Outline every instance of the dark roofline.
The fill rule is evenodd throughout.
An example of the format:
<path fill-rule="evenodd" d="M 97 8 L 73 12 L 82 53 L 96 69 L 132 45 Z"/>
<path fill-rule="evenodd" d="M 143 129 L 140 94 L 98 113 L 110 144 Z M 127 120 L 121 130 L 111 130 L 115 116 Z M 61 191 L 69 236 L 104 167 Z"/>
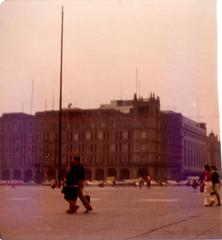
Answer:
<path fill-rule="evenodd" d="M 19 117 L 36 117 L 33 115 L 25 113 L 19 112 L 17 113 L 3 113 L 1 117 L 4 118 Z"/>

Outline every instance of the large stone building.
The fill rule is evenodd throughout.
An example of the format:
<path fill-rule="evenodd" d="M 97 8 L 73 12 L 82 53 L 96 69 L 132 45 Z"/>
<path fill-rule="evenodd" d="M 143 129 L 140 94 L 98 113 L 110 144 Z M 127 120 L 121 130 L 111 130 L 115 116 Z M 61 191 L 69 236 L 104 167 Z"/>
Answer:
<path fill-rule="evenodd" d="M 160 105 L 159 98 L 155 98 L 153 94 L 149 99 L 137 99 L 136 95 L 132 101 L 117 101 L 114 107 L 102 107 L 98 109 L 85 110 L 77 109 L 71 109 L 63 110 L 62 165 L 64 172 L 68 163 L 75 154 L 80 154 L 87 171 L 87 179 L 103 179 L 109 176 L 113 176 L 118 179 L 131 178 L 135 178 L 149 174 L 154 175 L 164 175 L 164 171 L 159 167 L 162 166 L 160 155 Z M 58 112 L 52 111 L 36 113 L 36 119 L 38 126 L 38 135 L 41 136 L 39 157 L 39 161 L 43 161 L 42 166 L 46 170 L 46 176 L 54 176 L 56 173 L 56 167 L 58 152 Z M 126 110 L 121 112 L 121 108 Z"/>
<path fill-rule="evenodd" d="M 181 114 L 170 111 L 166 112 L 162 112 L 161 123 L 161 130 L 163 142 L 162 151 L 163 156 L 165 157 L 168 164 L 168 178 L 177 179 L 186 178 L 186 176 L 196 175 L 200 174 L 203 168 L 205 162 L 206 156 L 206 139 L 207 135 L 206 126 L 204 123 L 199 123 L 185 117 Z"/>
<path fill-rule="evenodd" d="M 220 172 L 221 174 L 221 147 L 219 139 L 218 141 L 218 136 L 211 132 L 207 138 L 206 153 L 206 159 L 205 163 L 208 164 L 213 165 L 211 166 L 216 166 L 217 168 Z"/>
<path fill-rule="evenodd" d="M 162 138 L 161 145 L 161 157 L 167 164 L 167 169 L 166 167 L 167 174 L 167 178 L 170 179 L 179 179 L 181 175 L 182 149 L 182 142 L 183 138 L 182 133 L 182 124 L 181 120 L 182 116 L 180 113 L 168 112 L 162 112 L 161 115 L 161 140 Z"/>
<path fill-rule="evenodd" d="M 160 111 L 160 99 L 152 94 L 147 99 L 139 98 L 135 95 L 132 100 L 117 100 L 105 105 L 101 105 L 99 109 L 63 109 L 62 114 L 62 172 L 65 173 L 67 165 L 75 154 L 80 155 L 86 168 L 87 178 L 101 180 L 111 176 L 121 179 L 135 178 L 142 176 L 149 175 L 158 181 L 163 181 L 167 179 L 179 179 L 184 178 L 188 175 L 200 174 L 206 159 L 206 155 L 210 154 L 212 161 L 219 162 L 220 151 L 218 139 L 206 136 L 206 126 L 202 123 L 198 123 L 186 118 L 179 113 Z M 33 180 L 37 182 L 46 179 L 56 178 L 58 174 L 58 129 L 59 115 L 58 111 L 37 112 L 34 116 L 21 113 L 4 114 L 0 119 L 0 179 L 22 179 L 26 181 Z"/>
<path fill-rule="evenodd" d="M 185 117 L 182 117 L 182 130 L 183 140 L 182 145 L 183 143 L 182 150 L 183 148 L 182 161 L 182 172 L 184 176 L 197 175 L 198 175 L 203 171 L 205 160 L 206 162 L 206 141 L 207 133 L 206 124 L 197 122 L 194 121 Z"/>
<path fill-rule="evenodd" d="M 12 113 L 10 114 L 4 114 L 0 119 L 0 169 L 1 167 L 0 175 L 1 179 L 12 179 L 19 180 L 24 179 L 25 181 L 29 181 L 33 180 L 40 181 L 41 177 L 39 175 L 39 169 L 35 168 L 36 164 L 38 164 L 37 153 L 38 148 L 36 132 L 36 120 L 34 116 L 26 114 L 20 113 Z"/>

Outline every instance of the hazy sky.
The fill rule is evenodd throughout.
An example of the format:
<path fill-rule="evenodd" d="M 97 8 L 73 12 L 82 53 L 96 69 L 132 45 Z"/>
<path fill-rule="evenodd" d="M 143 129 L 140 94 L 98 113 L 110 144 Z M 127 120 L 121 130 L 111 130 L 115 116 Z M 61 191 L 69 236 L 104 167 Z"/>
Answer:
<path fill-rule="evenodd" d="M 219 135 L 216 69 L 217 65 L 216 60 L 216 0 L 111 0 L 69 0 L 65 1 L 47 0 L 7 0 L 0 5 L 0 115 L 5 112 L 21 112 L 23 107 L 24 112 L 31 113 L 31 93 L 32 79 L 34 83 L 34 93 L 33 112 L 45 110 L 46 100 L 48 110 L 52 109 L 53 95 L 55 102 L 55 109 L 58 109 L 60 48 L 61 5 L 64 4 L 64 33 L 63 106 L 67 107 L 68 103 L 72 103 L 73 107 L 90 108 L 96 108 L 103 103 L 107 103 L 113 99 L 131 99 L 136 90 L 136 67 L 138 71 L 138 93 L 145 98 L 153 91 L 160 96 L 161 108 L 176 111 L 195 120 L 207 122 L 208 131 L 214 130 Z"/>

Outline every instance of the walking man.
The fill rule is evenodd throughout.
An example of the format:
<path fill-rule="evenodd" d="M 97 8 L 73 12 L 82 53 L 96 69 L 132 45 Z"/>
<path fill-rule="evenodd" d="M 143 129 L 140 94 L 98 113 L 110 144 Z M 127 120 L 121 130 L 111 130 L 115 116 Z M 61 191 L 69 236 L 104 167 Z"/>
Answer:
<path fill-rule="evenodd" d="M 84 213 L 89 213 L 87 212 L 92 211 L 92 208 L 90 204 L 85 197 L 84 198 L 83 192 L 85 177 L 85 170 L 84 166 L 80 163 L 80 157 L 78 156 L 74 156 L 73 161 L 72 159 L 72 164 L 71 171 L 75 179 L 76 177 L 78 184 L 78 190 L 77 194 L 82 203 L 86 209 Z"/>

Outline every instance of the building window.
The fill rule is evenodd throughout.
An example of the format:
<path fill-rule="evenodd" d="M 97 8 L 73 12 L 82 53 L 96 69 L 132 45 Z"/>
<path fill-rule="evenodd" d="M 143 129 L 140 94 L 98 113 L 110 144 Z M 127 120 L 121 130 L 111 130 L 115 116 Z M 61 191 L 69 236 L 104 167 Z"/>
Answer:
<path fill-rule="evenodd" d="M 90 133 L 86 133 L 86 140 L 90 140 L 91 138 L 91 134 Z"/>
<path fill-rule="evenodd" d="M 101 122 L 101 128 L 105 128 L 105 126 L 104 122 Z"/>
<path fill-rule="evenodd" d="M 97 136 L 98 134 L 98 139 L 101 140 L 103 139 L 103 133 L 101 132 L 102 131 L 98 132 Z"/>
<path fill-rule="evenodd" d="M 126 152 L 128 151 L 128 144 L 123 144 L 123 151 Z"/>
<path fill-rule="evenodd" d="M 78 140 L 79 138 L 79 136 L 76 132 L 74 135 L 74 140 Z"/>
<path fill-rule="evenodd" d="M 142 144 L 141 147 L 141 151 L 146 151 L 147 149 L 147 145 L 146 144 Z"/>
<path fill-rule="evenodd" d="M 129 132 L 123 132 L 123 139 L 128 139 L 129 134 L 127 133 Z"/>
<path fill-rule="evenodd" d="M 141 137 L 142 139 L 146 139 L 147 135 L 148 134 L 144 131 L 141 132 Z"/>
<path fill-rule="evenodd" d="M 115 151 L 115 145 L 114 144 L 110 144 L 110 151 Z"/>
<path fill-rule="evenodd" d="M 97 146 L 98 145 L 94 144 L 94 152 L 97 152 Z"/>

